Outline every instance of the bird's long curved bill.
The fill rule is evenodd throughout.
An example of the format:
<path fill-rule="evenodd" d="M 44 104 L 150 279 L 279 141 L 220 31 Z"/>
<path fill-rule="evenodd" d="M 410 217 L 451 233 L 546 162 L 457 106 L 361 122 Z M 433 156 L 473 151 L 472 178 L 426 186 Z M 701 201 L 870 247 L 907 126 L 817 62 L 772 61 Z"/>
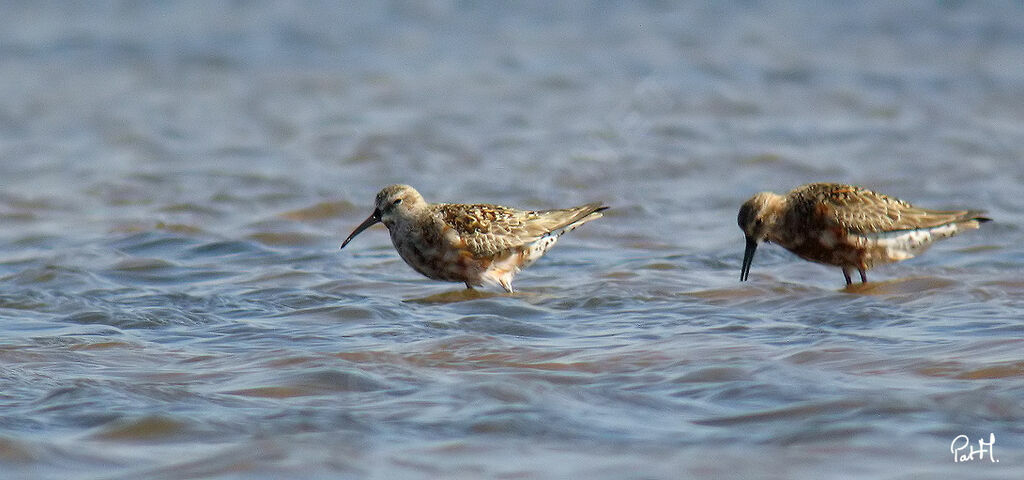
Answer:
<path fill-rule="evenodd" d="M 370 216 L 358 226 L 354 230 L 345 240 L 341 246 L 342 249 L 355 237 L 360 233 L 366 229 L 376 224 L 381 222 L 380 216 L 375 212 Z"/>
<path fill-rule="evenodd" d="M 740 281 L 746 281 L 748 278 L 751 265 L 758 245 L 756 240 L 752 237 L 747 236 L 746 239 L 746 245 L 741 270 Z"/>

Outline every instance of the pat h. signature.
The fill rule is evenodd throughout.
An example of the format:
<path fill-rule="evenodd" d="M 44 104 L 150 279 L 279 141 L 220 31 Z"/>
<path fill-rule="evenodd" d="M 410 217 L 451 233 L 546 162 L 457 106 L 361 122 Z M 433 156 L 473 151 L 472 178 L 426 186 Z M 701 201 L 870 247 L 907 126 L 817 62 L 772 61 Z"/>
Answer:
<path fill-rule="evenodd" d="M 970 438 L 966 435 L 961 434 L 954 438 L 949 446 L 955 463 L 975 461 L 983 461 L 988 454 L 989 461 L 998 464 L 999 460 L 995 458 L 994 451 L 995 438 L 994 433 L 990 433 L 987 443 L 983 437 L 977 440 L 978 446 L 976 450 L 972 445 Z"/>

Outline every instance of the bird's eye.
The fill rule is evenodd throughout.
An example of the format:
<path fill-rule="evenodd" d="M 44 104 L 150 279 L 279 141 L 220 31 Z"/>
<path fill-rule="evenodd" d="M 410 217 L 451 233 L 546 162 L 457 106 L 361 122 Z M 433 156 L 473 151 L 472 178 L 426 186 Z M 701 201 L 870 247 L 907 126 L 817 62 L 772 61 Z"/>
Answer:
<path fill-rule="evenodd" d="M 400 197 L 392 202 L 393 207 L 394 206 L 398 205 L 402 203 L 402 199 Z"/>
<path fill-rule="evenodd" d="M 761 218 L 757 218 L 756 220 L 755 218 L 755 226 L 760 228 L 763 222 Z"/>

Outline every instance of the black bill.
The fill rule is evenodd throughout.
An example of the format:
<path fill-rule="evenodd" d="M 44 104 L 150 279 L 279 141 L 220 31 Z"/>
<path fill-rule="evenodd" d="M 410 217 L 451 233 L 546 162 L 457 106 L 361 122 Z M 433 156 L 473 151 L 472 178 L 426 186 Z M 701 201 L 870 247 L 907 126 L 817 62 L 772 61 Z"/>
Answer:
<path fill-rule="evenodd" d="M 746 239 L 746 245 L 741 270 L 740 281 L 746 281 L 748 278 L 751 265 L 758 245 L 757 242 L 753 237 L 747 236 Z"/>
<path fill-rule="evenodd" d="M 358 226 L 355 229 L 346 239 L 343 243 L 340 248 L 344 248 L 353 238 L 366 229 L 376 224 L 381 222 L 379 211 L 375 210 L 373 214 L 364 221 Z"/>

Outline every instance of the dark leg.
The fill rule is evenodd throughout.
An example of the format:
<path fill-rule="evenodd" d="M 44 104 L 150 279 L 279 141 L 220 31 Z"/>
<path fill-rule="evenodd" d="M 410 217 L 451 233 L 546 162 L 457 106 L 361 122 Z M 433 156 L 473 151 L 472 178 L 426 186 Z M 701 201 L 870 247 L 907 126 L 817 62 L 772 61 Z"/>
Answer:
<path fill-rule="evenodd" d="M 842 268 L 842 271 L 844 275 L 846 281 L 846 285 L 848 285 L 848 286 L 852 284 L 852 280 L 851 279 L 850 274 L 847 268 Z"/>
<path fill-rule="evenodd" d="M 862 283 L 867 283 L 866 274 L 866 270 L 862 268 L 859 269 L 860 276 Z"/>
<path fill-rule="evenodd" d="M 466 287 L 470 290 L 474 290 L 473 286 L 467 281 L 468 282 L 465 282 Z"/>

